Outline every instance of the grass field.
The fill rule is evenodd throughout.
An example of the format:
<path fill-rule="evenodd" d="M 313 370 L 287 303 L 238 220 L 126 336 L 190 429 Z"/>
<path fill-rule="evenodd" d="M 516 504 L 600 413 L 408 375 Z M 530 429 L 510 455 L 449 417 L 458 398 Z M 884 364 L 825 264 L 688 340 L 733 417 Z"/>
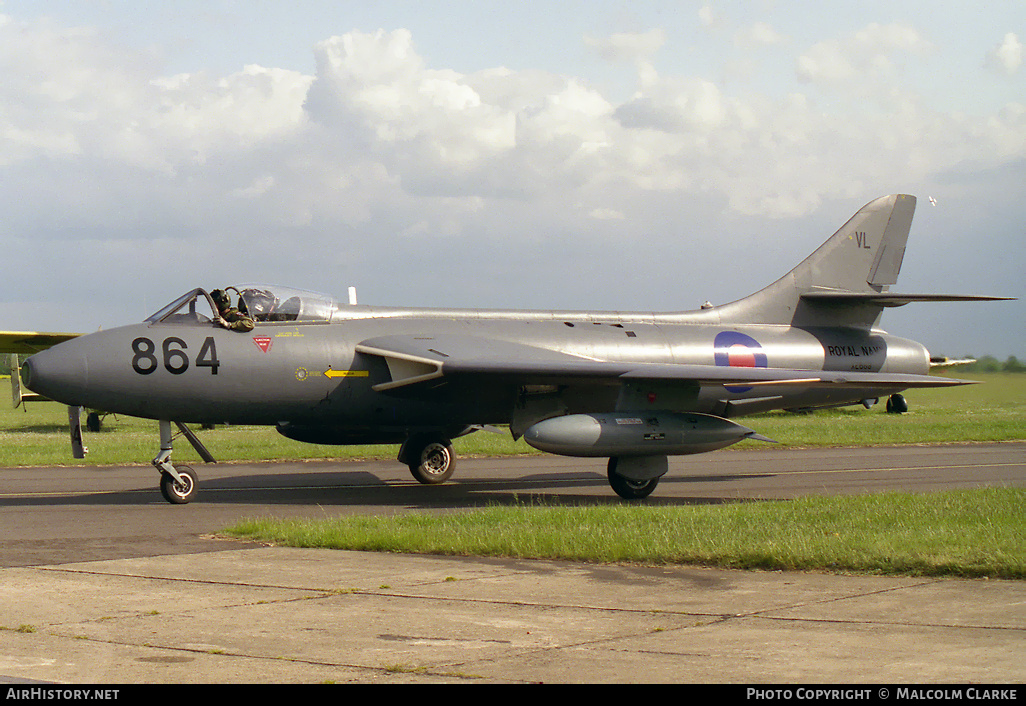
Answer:
<path fill-rule="evenodd" d="M 810 497 L 787 501 L 734 503 L 715 506 L 655 506 L 630 503 L 595 506 L 563 506 L 534 503 L 447 513 L 412 513 L 393 516 L 344 515 L 330 520 L 247 520 L 226 531 L 233 536 L 286 545 L 353 550 L 650 564 L 688 564 L 740 569 L 793 570 L 1026 579 L 1026 525 L 1022 517 L 1025 489 L 990 489 L 928 494 L 887 493 L 849 497 Z"/>
<path fill-rule="evenodd" d="M 903 415 L 885 414 L 882 403 L 869 410 L 859 407 L 820 411 L 806 415 L 778 412 L 743 418 L 739 421 L 779 442 L 781 447 L 878 445 L 1026 440 L 1026 374 L 978 373 L 968 377 L 985 384 L 933 390 L 912 390 L 905 394 L 911 411 Z M 91 465 L 148 464 L 160 448 L 156 421 L 107 416 L 99 433 L 83 432 L 90 453 L 82 462 L 71 459 L 66 408 L 56 403 L 33 403 L 12 410 L 9 396 L 3 393 L 0 397 L 0 466 Z M 304 444 L 281 437 L 270 427 L 223 427 L 196 431 L 218 461 L 395 458 L 396 446 L 323 446 Z M 538 454 L 522 441 L 515 442 L 507 435 L 479 432 L 454 441 L 457 453 L 462 456 Z M 183 439 L 175 445 L 175 461 L 190 463 L 200 459 Z M 771 448 L 759 442 L 743 442 L 735 448 Z"/>

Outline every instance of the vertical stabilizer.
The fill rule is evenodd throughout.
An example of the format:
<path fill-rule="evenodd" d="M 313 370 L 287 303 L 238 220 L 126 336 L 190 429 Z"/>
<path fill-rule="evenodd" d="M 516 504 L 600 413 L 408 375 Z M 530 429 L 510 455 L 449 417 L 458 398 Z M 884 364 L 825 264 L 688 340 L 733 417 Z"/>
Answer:
<path fill-rule="evenodd" d="M 781 279 L 755 294 L 720 308 L 721 320 L 742 323 L 772 323 L 798 326 L 843 325 L 866 327 L 874 324 L 882 310 L 882 304 L 862 298 L 842 303 L 837 299 L 802 299 L 803 295 L 815 293 L 860 294 L 878 294 L 897 281 L 916 204 L 915 196 L 896 194 L 874 200 L 861 209 L 817 250 Z"/>

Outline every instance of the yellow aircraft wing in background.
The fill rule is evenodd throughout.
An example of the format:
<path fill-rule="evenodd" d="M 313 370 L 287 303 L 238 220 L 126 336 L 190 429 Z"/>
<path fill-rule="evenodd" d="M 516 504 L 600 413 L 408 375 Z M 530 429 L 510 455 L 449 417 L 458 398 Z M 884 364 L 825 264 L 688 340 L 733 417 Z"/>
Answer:
<path fill-rule="evenodd" d="M 30 355 L 81 335 L 77 333 L 29 332 L 20 332 L 0 331 L 0 353 L 7 353 L 25 355 Z"/>
<path fill-rule="evenodd" d="M 10 354 L 12 401 L 14 408 L 19 407 L 22 402 L 47 399 L 21 388 L 19 376 L 20 368 L 19 356 L 27 356 L 38 352 L 81 335 L 77 333 L 29 332 L 20 332 L 0 331 L 0 354 Z"/>

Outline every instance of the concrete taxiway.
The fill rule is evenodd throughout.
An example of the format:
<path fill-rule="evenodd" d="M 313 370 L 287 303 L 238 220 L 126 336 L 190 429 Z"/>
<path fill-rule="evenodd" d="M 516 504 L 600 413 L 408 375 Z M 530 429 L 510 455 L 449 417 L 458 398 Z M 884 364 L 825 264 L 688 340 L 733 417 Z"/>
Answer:
<path fill-rule="evenodd" d="M 345 465 L 345 472 L 324 472 L 324 465 L 221 464 L 204 468 L 201 500 L 184 507 L 161 502 L 152 469 L 6 469 L 0 500 L 0 683 L 60 682 L 81 683 L 499 682 L 928 683 L 981 682 L 1020 684 L 1026 681 L 1026 582 L 878 577 L 399 555 L 280 548 L 216 539 L 208 534 L 247 515 L 302 516 L 451 509 L 538 495 L 571 502 L 616 502 L 599 472 L 579 460 L 545 458 L 465 460 L 456 482 L 433 488 L 417 486 L 396 463 L 374 462 Z M 896 449 L 717 453 L 687 465 L 687 473 L 668 480 L 650 502 L 683 504 L 805 494 L 1026 484 L 1026 444 Z"/>
<path fill-rule="evenodd" d="M 150 683 L 311 682 L 647 682 L 848 683 L 1025 682 L 1026 675 L 1026 588 L 1021 582 L 862 577 L 684 568 L 604 566 L 559 562 L 427 557 L 267 547 L 0 570 L 0 682 Z"/>

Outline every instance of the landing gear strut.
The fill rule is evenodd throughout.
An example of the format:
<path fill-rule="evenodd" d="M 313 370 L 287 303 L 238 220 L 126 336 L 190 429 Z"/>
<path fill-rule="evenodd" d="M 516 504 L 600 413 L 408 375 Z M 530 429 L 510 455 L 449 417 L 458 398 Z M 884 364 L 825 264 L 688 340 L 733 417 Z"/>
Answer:
<path fill-rule="evenodd" d="M 175 467 L 170 460 L 173 444 L 173 438 L 170 421 L 160 420 L 159 425 L 161 441 L 161 450 L 151 463 L 160 473 L 160 492 L 167 502 L 174 504 L 186 504 L 195 498 L 198 491 L 198 476 L 192 468 L 182 465 Z M 205 461 L 212 464 L 216 462 L 207 449 L 183 423 L 174 422 Z"/>

